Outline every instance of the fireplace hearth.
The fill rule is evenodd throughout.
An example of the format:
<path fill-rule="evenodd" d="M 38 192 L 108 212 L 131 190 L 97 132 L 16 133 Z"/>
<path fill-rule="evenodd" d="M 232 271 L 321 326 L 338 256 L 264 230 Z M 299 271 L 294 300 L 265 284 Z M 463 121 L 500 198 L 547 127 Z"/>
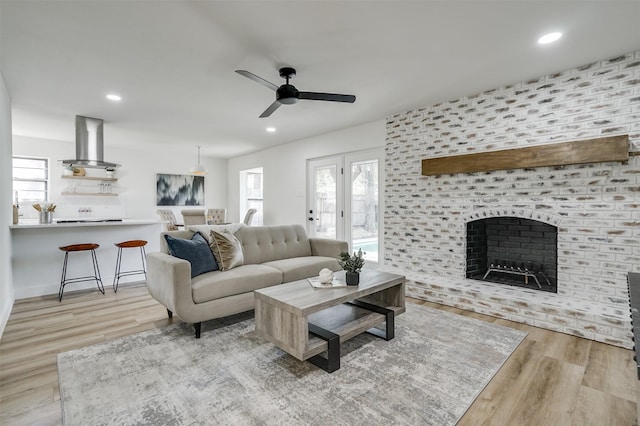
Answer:
<path fill-rule="evenodd" d="M 534 220 L 514 217 L 491 217 L 473 221 L 467 223 L 467 265 L 466 274 L 467 278 L 557 293 L 557 230 L 555 226 Z"/>

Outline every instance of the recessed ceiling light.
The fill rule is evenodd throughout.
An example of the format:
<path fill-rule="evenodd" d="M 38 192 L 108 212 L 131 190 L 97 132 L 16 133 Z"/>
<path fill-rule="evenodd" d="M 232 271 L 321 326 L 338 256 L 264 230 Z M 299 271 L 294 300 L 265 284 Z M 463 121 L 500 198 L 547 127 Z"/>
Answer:
<path fill-rule="evenodd" d="M 276 131 L 276 128 L 274 127 L 268 127 L 267 126 L 266 131 L 272 133 Z"/>
<path fill-rule="evenodd" d="M 121 96 L 114 94 L 110 94 L 106 95 L 106 98 L 113 101 L 120 101 L 122 100 Z"/>
<path fill-rule="evenodd" d="M 560 32 L 553 32 L 544 35 L 538 39 L 538 43 L 541 44 L 548 44 L 554 42 L 558 40 L 562 37 L 562 33 Z"/>

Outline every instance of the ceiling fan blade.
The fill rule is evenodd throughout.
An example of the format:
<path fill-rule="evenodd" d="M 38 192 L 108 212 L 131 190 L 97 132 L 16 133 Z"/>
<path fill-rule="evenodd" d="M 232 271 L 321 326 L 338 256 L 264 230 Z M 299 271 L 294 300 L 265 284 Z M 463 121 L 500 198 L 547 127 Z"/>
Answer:
<path fill-rule="evenodd" d="M 330 101 L 339 102 L 354 103 L 356 99 L 355 95 L 334 94 L 330 93 L 308 92 L 304 92 L 300 91 L 299 94 L 299 99 L 313 100 Z"/>
<path fill-rule="evenodd" d="M 258 117 L 260 118 L 264 118 L 268 117 L 275 111 L 280 107 L 281 103 L 276 100 Z"/>
<path fill-rule="evenodd" d="M 275 91 L 278 89 L 278 86 L 248 71 L 244 70 L 236 70 L 235 72 L 250 79 L 267 87 Z"/>

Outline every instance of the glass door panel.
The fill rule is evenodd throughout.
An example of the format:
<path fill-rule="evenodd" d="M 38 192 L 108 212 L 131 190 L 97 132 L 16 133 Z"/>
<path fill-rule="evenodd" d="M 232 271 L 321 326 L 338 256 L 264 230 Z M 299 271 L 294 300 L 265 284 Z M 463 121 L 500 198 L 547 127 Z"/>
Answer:
<path fill-rule="evenodd" d="M 337 219 L 336 214 L 336 206 L 337 202 L 336 193 L 336 183 L 337 171 L 335 166 L 327 166 L 316 168 L 316 189 L 315 198 L 316 198 L 314 227 L 316 236 L 319 237 L 337 239 L 336 228 Z"/>
<path fill-rule="evenodd" d="M 379 180 L 378 159 L 362 161 L 354 161 L 350 163 L 350 176 L 351 180 L 350 197 L 350 225 L 352 246 L 354 251 L 361 249 L 365 254 L 365 258 L 370 261 L 378 262 L 379 256 L 379 204 L 378 200 L 379 188 Z"/>
<path fill-rule="evenodd" d="M 342 239 L 342 192 L 341 187 L 342 183 L 341 166 L 339 163 L 339 158 L 334 157 L 326 159 L 314 160 L 309 162 L 310 193 L 308 211 L 309 230 L 311 236 L 322 238 L 337 239 Z"/>

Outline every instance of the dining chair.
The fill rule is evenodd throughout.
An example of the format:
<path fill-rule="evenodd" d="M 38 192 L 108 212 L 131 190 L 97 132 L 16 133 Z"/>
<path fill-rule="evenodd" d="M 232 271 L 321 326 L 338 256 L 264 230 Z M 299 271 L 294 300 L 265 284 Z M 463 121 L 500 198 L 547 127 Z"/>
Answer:
<path fill-rule="evenodd" d="M 185 228 L 191 225 L 199 225 L 206 224 L 206 218 L 204 209 L 191 209 L 187 210 L 180 210 L 183 217 L 183 221 Z"/>
<path fill-rule="evenodd" d="M 250 226 L 254 216 L 257 211 L 258 210 L 253 208 L 248 210 L 243 221 L 246 225 Z"/>
<path fill-rule="evenodd" d="M 211 208 L 207 210 L 207 224 L 222 224 L 226 223 L 226 209 L 215 208 Z"/>
<path fill-rule="evenodd" d="M 172 210 L 168 209 L 158 209 L 156 213 L 160 216 L 161 220 L 165 221 L 164 226 L 165 231 L 174 231 L 179 229 L 176 218 Z"/>

